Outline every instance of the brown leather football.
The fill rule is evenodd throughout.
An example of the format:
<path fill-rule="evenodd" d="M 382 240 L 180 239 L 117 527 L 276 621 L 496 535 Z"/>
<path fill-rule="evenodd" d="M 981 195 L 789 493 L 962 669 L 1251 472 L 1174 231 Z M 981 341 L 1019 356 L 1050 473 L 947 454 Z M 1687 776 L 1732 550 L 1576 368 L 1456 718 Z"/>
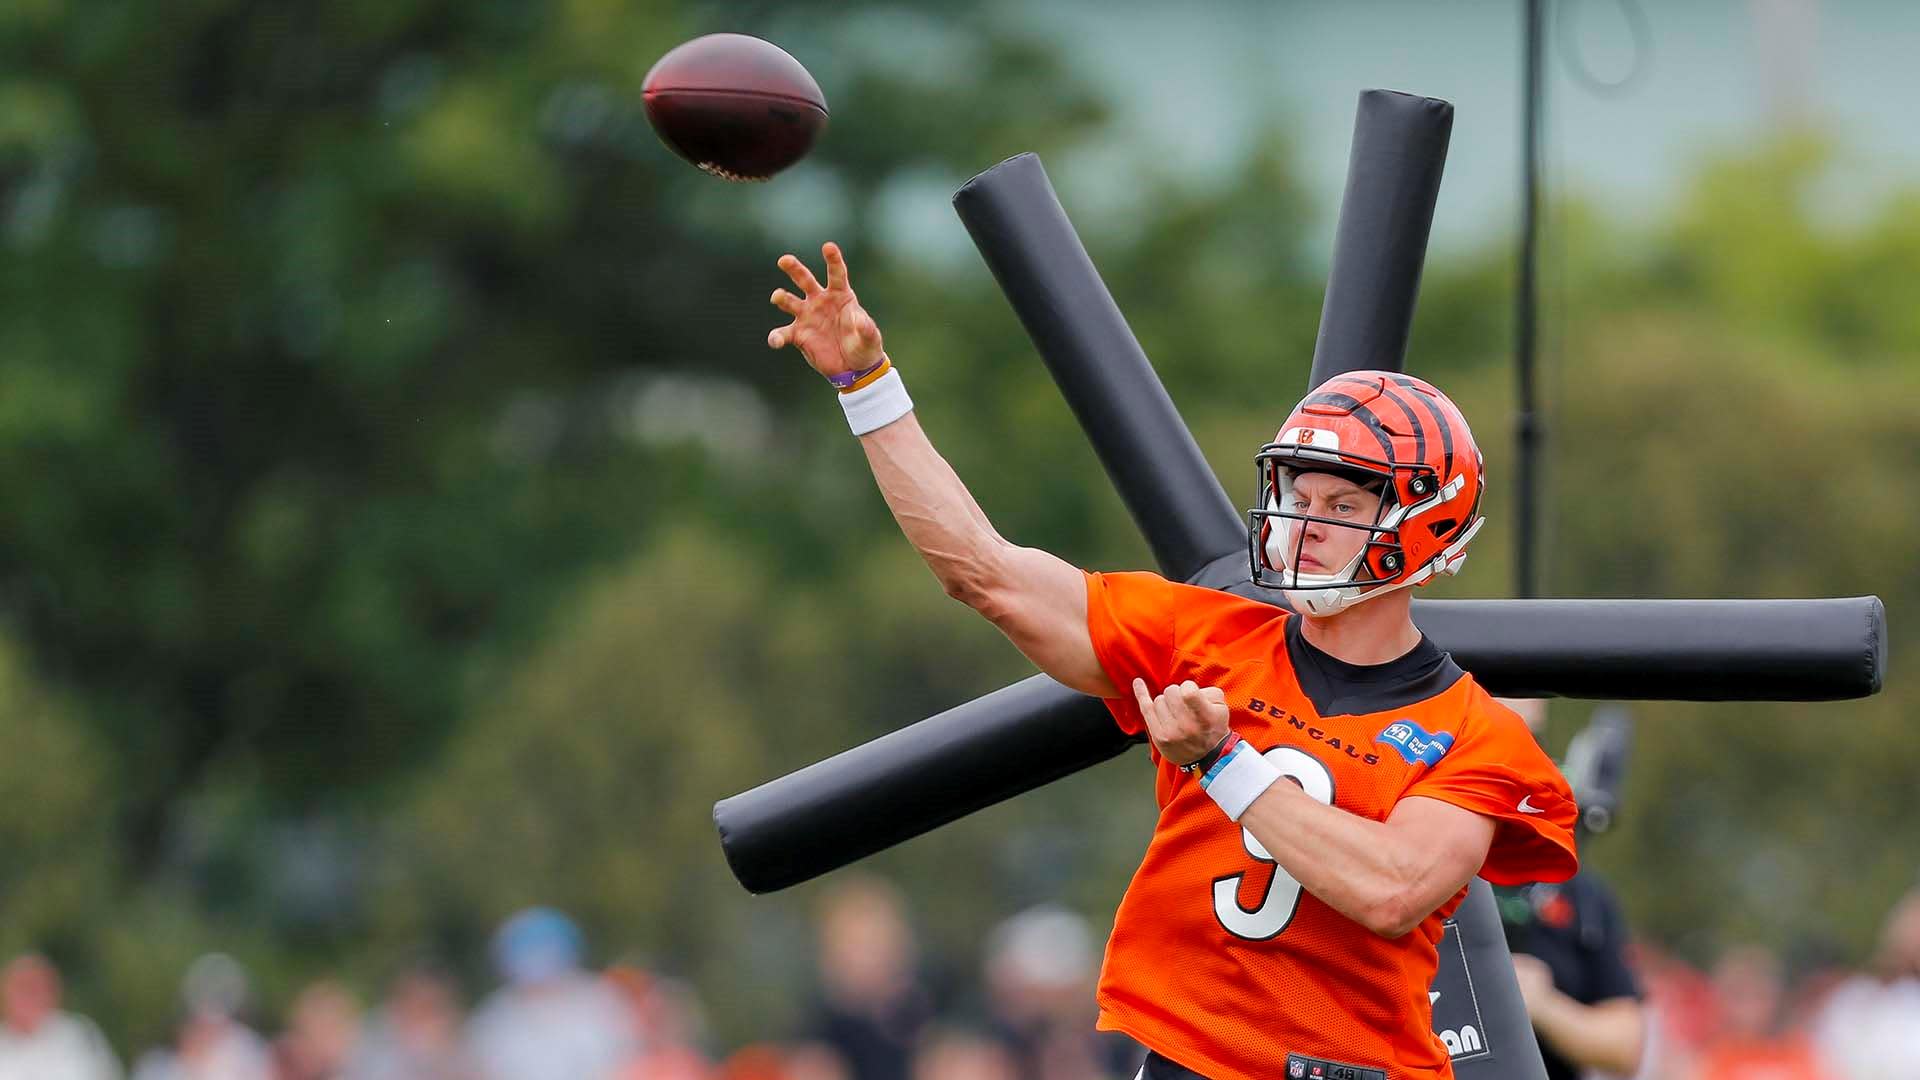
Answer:
<path fill-rule="evenodd" d="M 730 181 L 765 180 L 804 156 L 828 122 L 828 112 L 822 91 L 807 70 L 787 52 L 764 40 L 741 34 L 719 33 L 696 38 L 672 49 L 653 66 L 643 82 L 643 101 L 652 126 L 669 148 L 702 170 Z"/>

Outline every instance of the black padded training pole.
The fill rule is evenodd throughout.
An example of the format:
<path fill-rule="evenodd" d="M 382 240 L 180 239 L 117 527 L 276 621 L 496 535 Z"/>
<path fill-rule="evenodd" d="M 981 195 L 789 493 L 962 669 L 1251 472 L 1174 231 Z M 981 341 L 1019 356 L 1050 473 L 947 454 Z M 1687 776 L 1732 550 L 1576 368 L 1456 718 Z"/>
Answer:
<path fill-rule="evenodd" d="M 1449 1052 L 1457 1080 L 1545 1080 L 1547 1073 L 1518 985 L 1490 884 L 1476 877 L 1469 884 L 1468 895 L 1448 921 L 1437 949 L 1438 965 L 1430 990 L 1434 1032 Z"/>
<path fill-rule="evenodd" d="M 757 894 L 782 889 L 873 854 L 953 820 L 1112 757 L 1134 744 L 1119 730 L 1103 705 L 1044 676 L 1035 676 L 717 803 L 713 812 L 729 867 L 744 886 Z"/>
<path fill-rule="evenodd" d="M 1308 389 L 1342 372 L 1363 369 L 1403 371 L 1422 269 L 1453 122 L 1453 105 L 1441 100 L 1374 88 L 1360 94 L 1349 165 Z"/>
<path fill-rule="evenodd" d="M 1880 690 L 1886 657 L 1884 609 L 1876 597 L 1815 600 L 1496 600 L 1414 601 L 1414 620 L 1489 691 L 1506 696 L 1561 696 L 1612 700 L 1807 701 L 1860 698 Z M 758 893 L 804 881 L 1116 755 L 1130 745 L 1101 702 L 1038 675 L 716 804 L 714 814 L 727 860 L 742 884 Z"/>
<path fill-rule="evenodd" d="M 1512 697 L 1557 696 L 1597 700 L 1822 701 L 1864 697 L 1878 692 L 1883 682 L 1887 650 L 1884 606 L 1876 596 L 1823 599 L 1726 600 L 1594 599 L 1414 601 L 1414 622 L 1493 692 Z"/>
<path fill-rule="evenodd" d="M 953 196 L 954 207 L 1040 354 L 1167 578 L 1186 581 L 1217 557 L 1245 547 L 1245 522 L 1210 468 L 1077 236 L 1036 155 L 1027 153 L 1008 159 L 968 181 Z"/>

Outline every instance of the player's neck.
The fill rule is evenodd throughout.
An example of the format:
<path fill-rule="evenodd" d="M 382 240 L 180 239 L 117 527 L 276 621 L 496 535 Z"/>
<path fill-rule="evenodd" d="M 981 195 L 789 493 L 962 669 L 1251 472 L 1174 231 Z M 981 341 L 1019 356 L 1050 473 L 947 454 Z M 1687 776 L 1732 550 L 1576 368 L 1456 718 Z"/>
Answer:
<path fill-rule="evenodd" d="M 1301 636 L 1318 650 L 1346 663 L 1365 666 L 1386 663 L 1403 656 L 1419 643 L 1420 633 L 1411 620 L 1409 590 L 1402 589 L 1358 604 L 1332 616 L 1302 618 Z"/>

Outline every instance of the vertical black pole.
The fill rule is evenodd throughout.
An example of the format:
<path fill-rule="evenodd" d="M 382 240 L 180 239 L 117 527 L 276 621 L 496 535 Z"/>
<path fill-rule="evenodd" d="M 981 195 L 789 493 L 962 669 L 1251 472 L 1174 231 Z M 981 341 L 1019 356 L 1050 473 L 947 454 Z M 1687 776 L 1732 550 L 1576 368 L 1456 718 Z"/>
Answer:
<path fill-rule="evenodd" d="M 1517 417 L 1515 595 L 1523 599 L 1538 596 L 1537 530 L 1538 453 L 1543 431 L 1537 408 L 1535 369 L 1537 284 L 1536 279 L 1540 172 L 1539 141 L 1543 87 L 1541 67 L 1543 33 L 1541 0 L 1522 0 L 1524 10 L 1522 199 L 1516 313 Z"/>
<path fill-rule="evenodd" d="M 1054 378 L 1167 578 L 1188 581 L 1226 555 L 1245 576 L 1247 522 L 1220 484 L 1086 252 L 1036 155 L 1024 152 L 972 178 L 954 194 L 953 205 Z M 1286 402 L 1274 403 L 1284 416 Z"/>
<path fill-rule="evenodd" d="M 1308 390 L 1343 372 L 1366 369 L 1404 371 L 1414 311 L 1453 123 L 1454 106 L 1443 100 L 1381 89 L 1368 89 L 1359 95 L 1352 146 Z"/>

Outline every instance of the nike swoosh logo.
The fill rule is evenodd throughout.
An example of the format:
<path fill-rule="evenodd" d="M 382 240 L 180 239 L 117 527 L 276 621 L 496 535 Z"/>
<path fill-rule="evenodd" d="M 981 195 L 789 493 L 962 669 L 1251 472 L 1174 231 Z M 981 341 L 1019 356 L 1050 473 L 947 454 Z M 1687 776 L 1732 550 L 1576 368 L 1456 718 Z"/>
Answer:
<path fill-rule="evenodd" d="M 1522 799 L 1516 808 L 1522 813 L 1531 814 L 1538 814 L 1545 813 L 1544 809 L 1530 804 L 1530 795 Z"/>

